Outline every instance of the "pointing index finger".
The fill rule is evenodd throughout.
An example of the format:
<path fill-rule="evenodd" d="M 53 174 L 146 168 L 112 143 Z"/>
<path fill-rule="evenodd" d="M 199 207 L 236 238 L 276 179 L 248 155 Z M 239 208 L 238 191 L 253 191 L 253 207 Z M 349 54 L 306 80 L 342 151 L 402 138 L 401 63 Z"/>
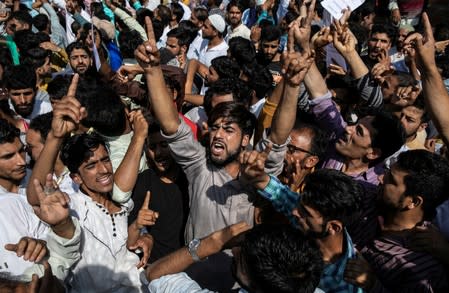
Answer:
<path fill-rule="evenodd" d="M 75 97 L 76 92 L 78 83 L 79 81 L 79 76 L 76 72 L 76 74 L 74 74 L 68 89 L 67 93 L 67 97 Z"/>
<path fill-rule="evenodd" d="M 149 209 L 149 205 L 151 197 L 151 192 L 149 191 L 147 191 L 146 196 L 144 202 L 142 206 L 142 209 Z"/>
<path fill-rule="evenodd" d="M 145 16 L 145 23 L 147 36 L 148 40 L 151 42 L 152 46 L 154 41 L 155 44 L 155 37 L 153 28 L 151 18 L 147 16 L 146 18 Z"/>

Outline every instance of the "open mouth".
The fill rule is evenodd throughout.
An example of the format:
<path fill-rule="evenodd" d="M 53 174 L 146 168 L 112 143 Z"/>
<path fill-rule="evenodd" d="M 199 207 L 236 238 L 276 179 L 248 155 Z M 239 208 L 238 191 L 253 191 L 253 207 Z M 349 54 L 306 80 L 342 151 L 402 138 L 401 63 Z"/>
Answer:
<path fill-rule="evenodd" d="M 218 156 L 224 153 L 225 149 L 225 145 L 221 142 L 213 142 L 210 149 L 211 150 L 211 154 L 215 155 L 213 156 Z"/>
<path fill-rule="evenodd" d="M 109 175 L 100 176 L 102 177 L 97 178 L 97 182 L 98 182 L 103 185 L 108 185 L 112 183 L 112 174 L 107 174 Z"/>

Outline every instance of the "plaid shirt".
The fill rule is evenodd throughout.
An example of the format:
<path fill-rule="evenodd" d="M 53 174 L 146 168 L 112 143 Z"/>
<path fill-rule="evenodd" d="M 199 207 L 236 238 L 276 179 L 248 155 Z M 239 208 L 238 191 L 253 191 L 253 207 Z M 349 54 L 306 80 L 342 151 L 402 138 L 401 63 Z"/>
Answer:
<path fill-rule="evenodd" d="M 363 289 L 357 287 L 344 281 L 344 273 L 346 264 L 349 258 L 350 259 L 356 258 L 356 253 L 350 236 L 345 229 L 345 253 L 337 262 L 325 265 L 318 288 L 326 292 L 339 293 L 349 292 L 350 293 L 360 293 L 364 292 Z M 300 199 L 300 194 L 294 192 L 284 185 L 274 176 L 270 176 L 270 180 L 267 186 L 262 190 L 258 190 L 259 194 L 270 201 L 275 209 L 285 215 L 296 228 L 298 225 L 296 218 L 292 214 L 293 209 L 297 207 Z"/>

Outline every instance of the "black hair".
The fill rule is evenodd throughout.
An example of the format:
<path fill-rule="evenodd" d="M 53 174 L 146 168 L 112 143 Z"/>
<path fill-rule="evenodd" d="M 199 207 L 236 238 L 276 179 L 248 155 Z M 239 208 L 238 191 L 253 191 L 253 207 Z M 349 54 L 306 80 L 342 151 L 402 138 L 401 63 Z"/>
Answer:
<path fill-rule="evenodd" d="M 176 21 L 179 23 L 182 19 L 184 15 L 184 10 L 182 6 L 179 3 L 173 2 L 169 5 L 171 5 L 171 8 L 172 16 L 175 16 L 176 17 Z"/>
<path fill-rule="evenodd" d="M 237 0 L 231 0 L 227 6 L 227 8 L 226 9 L 228 13 L 232 7 L 237 7 L 240 11 L 241 13 L 242 11 L 242 14 L 245 9 L 245 7 L 243 3 L 241 2 L 243 1 Z"/>
<path fill-rule="evenodd" d="M 404 183 L 406 187 L 404 195 L 413 197 L 420 196 L 423 198 L 423 204 L 424 220 L 432 220 L 436 212 L 436 208 L 448 198 L 449 176 L 449 163 L 442 156 L 426 151 L 428 150 L 411 150 L 400 154 L 395 165 L 398 169 L 407 173 L 407 174 L 404 178 Z"/>
<path fill-rule="evenodd" d="M 423 111 L 423 113 L 420 120 L 422 124 L 423 123 L 426 123 L 430 121 L 430 116 L 427 110 L 427 108 L 424 97 L 422 93 L 420 93 L 417 97 L 413 104 L 410 106 L 412 106 Z"/>
<path fill-rule="evenodd" d="M 151 20 L 154 21 L 154 13 L 150 10 L 146 8 L 141 8 L 136 11 L 136 19 L 141 26 L 144 26 L 145 24 L 145 17 L 149 16 Z"/>
<path fill-rule="evenodd" d="M 437 25 L 436 24 L 434 35 L 435 41 L 444 41 L 449 39 L 449 25 L 446 23 L 441 23 Z"/>
<path fill-rule="evenodd" d="M 162 22 L 156 19 L 153 19 L 152 21 L 153 29 L 155 37 L 155 40 L 158 41 L 161 37 L 163 33 L 165 27 Z"/>
<path fill-rule="evenodd" d="M 170 23 L 172 15 L 172 12 L 169 7 L 161 4 L 157 6 L 158 11 L 158 15 L 164 27 L 168 25 Z"/>
<path fill-rule="evenodd" d="M 178 27 L 171 30 L 167 33 L 167 38 L 170 37 L 176 38 L 178 41 L 178 45 L 181 46 L 186 45 L 186 46 L 190 45 L 190 36 L 191 35 L 187 34 L 179 28 Z"/>
<path fill-rule="evenodd" d="M 21 56 L 21 63 L 24 65 L 29 66 L 35 70 L 45 64 L 46 60 L 50 58 L 50 51 L 44 49 L 40 47 L 35 47 L 37 48 L 32 48 L 28 50 L 23 54 Z"/>
<path fill-rule="evenodd" d="M 208 117 L 212 110 L 212 98 L 216 95 L 223 95 L 232 94 L 233 96 L 234 90 L 234 85 L 235 79 L 229 78 L 221 78 L 209 86 L 205 94 L 204 99 L 203 106 L 206 113 Z M 234 95 L 233 98 L 235 98 Z"/>
<path fill-rule="evenodd" d="M 260 43 L 266 42 L 270 42 L 280 40 L 282 34 L 281 30 L 277 27 L 271 25 L 263 28 L 262 27 L 261 33 Z"/>
<path fill-rule="evenodd" d="M 217 73 L 218 74 L 220 78 L 238 78 L 240 74 L 240 68 L 238 64 L 227 56 L 220 56 L 215 58 L 211 61 L 211 65 Z"/>
<path fill-rule="evenodd" d="M 63 75 L 58 75 L 48 83 L 47 88 L 47 92 L 49 95 L 50 99 L 55 100 L 60 100 L 67 94 L 68 88 L 71 82 L 71 76 Z"/>
<path fill-rule="evenodd" d="M 237 124 L 241 130 L 243 135 L 248 135 L 251 137 L 255 128 L 256 120 L 255 116 L 250 112 L 242 104 L 233 102 L 226 102 L 220 103 L 213 108 L 208 117 L 208 125 L 212 126 L 214 122 L 221 118 L 225 119 L 228 122 L 233 122 Z"/>
<path fill-rule="evenodd" d="M 79 89 L 77 91 L 77 96 L 80 100 L 81 104 L 85 107 L 88 114 L 86 118 L 82 120 L 82 124 L 87 127 L 92 127 L 99 133 L 106 136 L 117 136 L 122 135 L 126 128 L 126 118 L 125 105 L 117 94 L 109 85 L 103 84 L 99 84 L 94 88 L 91 86 L 86 86 L 85 90 Z"/>
<path fill-rule="evenodd" d="M 273 77 L 268 68 L 260 66 L 257 66 L 258 69 L 254 70 L 252 76 L 250 76 L 251 83 L 250 84 L 255 92 L 256 96 L 259 100 L 264 98 L 272 87 L 273 83 Z"/>
<path fill-rule="evenodd" d="M 304 235 L 299 231 L 287 225 L 265 225 L 261 224 L 245 234 L 245 239 L 241 246 L 241 257 L 243 270 L 247 273 L 250 287 L 258 292 L 299 293 L 312 293 L 319 284 L 324 265 L 321 253 L 314 241 Z"/>
<path fill-rule="evenodd" d="M 326 132 L 324 131 L 315 124 L 307 123 L 302 122 L 301 120 L 297 118 L 294 125 L 293 130 L 297 131 L 306 130 L 311 134 L 310 148 L 310 152 L 315 155 L 320 159 L 318 160 L 323 160 L 326 154 L 329 143 L 329 139 Z"/>
<path fill-rule="evenodd" d="M 29 127 L 29 129 L 31 129 L 39 133 L 41 137 L 41 143 L 45 144 L 46 139 L 51 129 L 51 126 L 53 117 L 53 113 L 52 111 L 47 113 L 39 115 L 31 120 Z"/>
<path fill-rule="evenodd" d="M 391 24 L 385 23 L 381 23 L 383 24 L 375 24 L 373 25 L 371 30 L 370 37 L 376 33 L 383 33 L 387 34 L 391 44 L 395 44 L 396 43 L 397 29 L 393 26 Z"/>
<path fill-rule="evenodd" d="M 198 34 L 199 29 L 198 28 L 191 20 L 183 20 L 179 22 L 178 27 L 180 31 L 184 34 L 188 35 L 189 40 L 188 43 L 191 44 L 197 36 Z"/>
<path fill-rule="evenodd" d="M 347 226 L 354 222 L 360 216 L 359 212 L 362 206 L 362 200 L 363 190 L 359 183 L 349 176 L 339 171 L 331 169 L 319 169 L 306 176 L 304 183 L 304 189 L 301 198 L 303 204 L 311 207 L 319 212 L 325 221 L 338 220 L 345 226 Z"/>
<path fill-rule="evenodd" d="M 134 52 L 137 47 L 143 43 L 143 40 L 141 36 L 138 32 L 134 30 L 125 29 L 120 32 L 120 33 L 118 37 L 118 41 L 121 54 L 122 54 L 123 58 L 134 58 Z"/>
<path fill-rule="evenodd" d="M 10 16 L 6 22 L 7 22 L 12 19 L 14 19 L 18 21 L 23 24 L 23 23 L 28 24 L 30 29 L 31 29 L 32 24 L 33 20 L 32 16 L 26 11 L 22 11 L 21 10 L 17 11 L 13 11 Z"/>
<path fill-rule="evenodd" d="M 391 113 L 383 111 L 379 111 L 375 116 L 371 124 L 374 129 L 375 129 L 375 133 L 371 135 L 372 140 L 371 145 L 373 148 L 377 148 L 381 150 L 381 154 L 379 158 L 370 163 L 370 167 L 390 156 L 400 149 L 400 148 L 405 142 L 406 135 L 403 127 L 400 120 Z"/>
<path fill-rule="evenodd" d="M 200 21 L 204 22 L 208 17 L 208 10 L 206 8 L 202 7 L 195 7 L 193 11 L 195 14 L 196 18 Z"/>
<path fill-rule="evenodd" d="M 91 56 L 91 53 L 87 45 L 80 41 L 76 41 L 74 42 L 73 42 L 66 47 L 66 52 L 70 60 L 70 56 L 73 51 L 73 50 L 77 49 L 81 49 L 85 51 L 88 55 L 89 56 Z"/>
<path fill-rule="evenodd" d="M 89 158 L 93 156 L 93 152 L 101 145 L 106 148 L 106 143 L 98 134 L 94 133 L 90 134 L 85 133 L 72 136 L 65 139 L 61 149 L 60 158 L 63 163 L 69 170 L 73 174 L 79 173 L 79 168 L 83 162 L 87 161 Z"/>
<path fill-rule="evenodd" d="M 103 4 L 98 2 L 92 2 L 90 5 L 90 9 L 92 13 L 92 15 L 100 19 L 104 20 L 111 21 L 111 20 L 105 13 L 103 9 Z M 126 13 L 126 8 L 125 11 Z"/>
<path fill-rule="evenodd" d="M 11 89 L 16 89 L 14 90 L 21 89 L 32 88 L 34 91 L 36 88 L 36 74 L 34 70 L 30 67 L 22 64 L 23 65 L 16 65 L 10 68 L 5 74 L 5 84 L 6 88 Z"/>
<path fill-rule="evenodd" d="M 16 43 L 17 47 L 20 52 L 24 52 L 28 51 L 28 50 L 39 46 L 40 42 L 40 40 L 38 36 L 30 30 L 23 30 L 15 33 L 13 38 L 15 43 Z"/>
<path fill-rule="evenodd" d="M 10 143 L 14 142 L 15 139 L 20 137 L 20 130 L 6 120 L 4 119 L 0 119 L 0 144 Z"/>
<path fill-rule="evenodd" d="M 234 37 L 229 40 L 229 51 L 232 58 L 236 60 L 237 63 L 241 66 L 247 64 L 251 64 L 255 63 L 256 57 L 256 51 L 254 46 L 251 41 L 246 39 L 242 37 Z"/>
<path fill-rule="evenodd" d="M 39 31 L 43 31 L 47 28 L 50 21 L 46 14 L 37 14 L 33 19 L 33 26 Z"/>

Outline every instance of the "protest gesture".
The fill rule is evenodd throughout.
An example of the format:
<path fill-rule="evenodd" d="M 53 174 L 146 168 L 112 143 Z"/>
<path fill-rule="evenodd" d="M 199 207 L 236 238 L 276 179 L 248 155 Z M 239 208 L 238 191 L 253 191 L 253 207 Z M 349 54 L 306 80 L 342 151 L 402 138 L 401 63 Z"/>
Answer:
<path fill-rule="evenodd" d="M 145 226 L 149 226 L 154 225 L 156 221 L 159 216 L 159 213 L 149 209 L 149 205 L 151 197 L 151 192 L 147 191 L 145 199 L 143 204 L 140 210 L 139 211 L 136 223 L 137 228 L 140 229 L 144 228 Z"/>
<path fill-rule="evenodd" d="M 310 41 L 311 27 L 311 23 L 313 19 L 315 6 L 315 0 L 309 2 L 304 1 L 300 9 L 301 15 L 294 21 L 289 25 L 289 40 L 290 38 L 290 30 L 295 42 L 300 45 L 302 49 L 306 51 L 310 51 Z"/>
<path fill-rule="evenodd" d="M 269 176 L 264 172 L 265 163 L 270 152 L 272 148 L 272 144 L 269 144 L 261 153 L 255 150 L 251 151 L 244 151 L 240 154 L 239 159 L 241 166 L 241 176 L 243 180 L 249 182 L 255 187 L 259 189 L 263 189 L 267 185 L 269 180 Z"/>
<path fill-rule="evenodd" d="M 422 22 L 424 29 L 424 34 L 422 35 L 416 32 L 411 34 L 405 39 L 404 44 L 404 48 L 413 47 L 415 51 L 416 62 L 419 70 L 422 71 L 435 68 L 436 65 L 435 60 L 435 41 L 433 35 L 432 29 L 427 13 L 424 12 L 422 15 Z"/>
<path fill-rule="evenodd" d="M 46 180 L 45 185 L 43 188 L 36 178 L 33 182 L 34 187 L 39 200 L 39 206 L 33 207 L 35 213 L 41 220 L 45 222 L 51 226 L 55 226 L 62 223 L 68 219 L 69 215 L 69 204 L 70 200 L 67 194 L 60 191 L 54 183 L 51 174 L 48 174 Z"/>
<path fill-rule="evenodd" d="M 79 124 L 82 119 L 86 117 L 87 113 L 85 109 L 75 97 L 77 87 L 79 78 L 79 74 L 75 74 L 73 77 L 66 96 L 62 100 L 57 102 L 54 106 L 53 110 L 52 131 L 53 135 L 58 138 L 62 138 L 73 131 L 77 129 Z"/>
<path fill-rule="evenodd" d="M 313 35 L 311 41 L 312 49 L 316 49 L 321 48 L 327 45 L 333 41 L 333 36 L 332 38 L 330 27 L 324 26 L 326 27 L 321 28 L 318 32 Z"/>
<path fill-rule="evenodd" d="M 154 242 L 153 237 L 149 234 L 143 234 L 141 235 L 140 235 L 136 242 L 132 245 L 128 247 L 130 250 L 134 250 L 138 249 L 142 250 L 143 254 L 143 255 L 140 261 L 137 265 L 138 269 L 145 266 L 147 263 L 151 253 L 153 246 Z"/>
<path fill-rule="evenodd" d="M 144 70 L 148 70 L 155 66 L 159 66 L 160 62 L 160 54 L 156 44 L 152 23 L 150 17 L 145 17 L 146 32 L 148 40 L 142 44 L 138 46 L 134 53 L 136 59 L 140 65 Z"/>
<path fill-rule="evenodd" d="M 130 122 L 132 126 L 132 128 L 134 132 L 134 136 L 135 136 L 142 139 L 146 139 L 148 132 L 148 124 L 141 110 L 140 109 L 135 111 L 131 111 L 128 116 Z"/>

